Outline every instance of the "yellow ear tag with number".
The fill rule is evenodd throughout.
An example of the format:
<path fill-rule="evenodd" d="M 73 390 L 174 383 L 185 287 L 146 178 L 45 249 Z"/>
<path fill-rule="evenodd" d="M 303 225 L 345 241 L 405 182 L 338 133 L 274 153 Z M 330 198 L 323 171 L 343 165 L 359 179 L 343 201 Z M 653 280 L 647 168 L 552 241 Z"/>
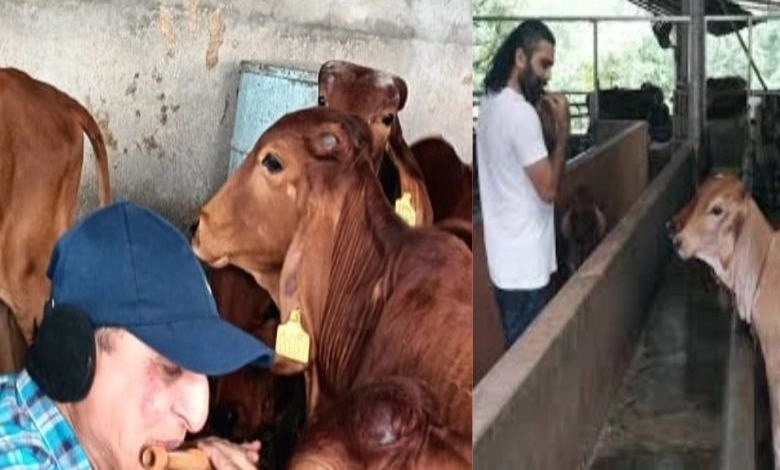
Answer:
<path fill-rule="evenodd" d="M 416 212 L 412 204 L 411 198 L 411 194 L 405 191 L 400 198 L 396 199 L 395 204 L 395 212 L 410 226 L 414 227 L 416 222 Z"/>
<path fill-rule="evenodd" d="M 309 335 L 303 329 L 301 325 L 300 310 L 297 306 L 291 313 L 289 320 L 285 323 L 278 326 L 275 347 L 277 354 L 304 364 L 308 364 L 310 341 Z"/>

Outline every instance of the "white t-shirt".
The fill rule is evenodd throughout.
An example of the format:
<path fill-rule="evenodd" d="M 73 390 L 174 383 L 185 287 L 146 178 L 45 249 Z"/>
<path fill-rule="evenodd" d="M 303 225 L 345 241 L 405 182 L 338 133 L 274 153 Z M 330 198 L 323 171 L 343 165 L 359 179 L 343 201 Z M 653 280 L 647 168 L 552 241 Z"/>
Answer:
<path fill-rule="evenodd" d="M 548 153 L 544 143 L 541 122 L 535 110 L 519 92 L 507 87 L 499 93 L 488 93 L 481 102 L 477 126 L 478 177 L 489 275 L 495 285 L 503 289 L 535 289 L 545 286 L 557 266 L 555 244 L 553 205 L 540 198 L 524 168 L 546 157 Z"/>

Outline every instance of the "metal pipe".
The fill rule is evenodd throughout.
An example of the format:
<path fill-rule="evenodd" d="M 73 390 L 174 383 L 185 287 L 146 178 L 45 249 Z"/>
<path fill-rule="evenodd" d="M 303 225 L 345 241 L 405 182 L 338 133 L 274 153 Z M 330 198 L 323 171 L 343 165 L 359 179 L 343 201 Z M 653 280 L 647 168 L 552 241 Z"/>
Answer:
<path fill-rule="evenodd" d="M 691 22 L 688 31 L 688 42 L 690 50 L 689 61 L 689 81 L 690 85 L 689 106 L 689 132 L 695 146 L 695 153 L 697 161 L 696 173 L 701 170 L 700 163 L 703 139 L 704 122 L 706 118 L 706 98 L 704 86 L 705 69 L 706 65 L 704 61 L 705 55 L 705 39 L 704 0 L 689 0 Z"/>
<path fill-rule="evenodd" d="M 753 63 L 752 58 L 752 48 L 753 42 L 752 40 L 753 36 L 752 32 L 753 28 L 753 23 L 752 18 L 748 18 L 748 57 L 750 61 L 747 68 L 747 87 L 748 93 L 752 87 L 752 67 Z M 764 83 L 764 88 L 766 91 L 766 86 Z M 758 75 L 760 79 L 760 74 L 758 74 Z M 763 80 L 761 80 L 761 81 L 763 85 Z"/>
<path fill-rule="evenodd" d="M 744 21 L 748 21 L 751 17 L 753 20 L 768 21 L 776 20 L 780 19 L 780 14 L 769 14 L 765 15 L 721 15 L 715 16 L 709 15 L 705 17 L 705 22 L 723 22 Z"/>
<path fill-rule="evenodd" d="M 600 94 L 599 91 L 598 58 L 598 22 L 594 20 L 592 23 L 593 27 L 593 52 L 594 64 L 593 69 L 594 91 L 594 99 L 593 114 L 590 118 L 591 122 L 595 121 L 599 119 L 599 98 Z"/>
<path fill-rule="evenodd" d="M 594 21 L 603 22 L 656 22 L 689 23 L 691 17 L 678 15 L 640 16 L 553 16 L 544 17 L 528 15 L 516 15 L 512 16 L 498 15 L 485 15 L 483 16 L 476 16 L 471 20 L 475 23 L 480 22 L 517 22 L 530 19 L 537 19 L 548 22 L 590 22 Z M 709 15 L 705 16 L 705 22 L 747 21 L 750 17 L 756 20 L 765 21 L 780 20 L 780 14 L 760 15 Z"/>
<path fill-rule="evenodd" d="M 768 90 L 767 86 L 763 79 L 760 72 L 757 67 L 752 57 L 751 51 L 745 43 L 739 31 L 733 21 L 731 21 L 732 27 L 743 50 L 747 55 L 749 63 L 749 68 L 752 68 L 756 73 L 756 75 L 762 87 L 765 91 Z M 726 7 L 724 0 L 719 0 L 720 5 L 725 11 Z M 752 24 L 752 17 L 748 17 L 748 27 L 750 28 Z M 750 88 L 750 83 L 748 80 L 748 88 Z M 749 28 L 749 34 L 751 34 L 751 30 Z M 707 20 L 705 17 L 705 24 Z"/>
<path fill-rule="evenodd" d="M 631 22 L 629 21 L 652 22 L 661 21 L 686 23 L 690 21 L 690 18 L 683 16 L 650 16 L 646 17 L 634 16 L 576 16 L 544 17 L 523 15 L 515 16 L 493 15 L 488 15 L 484 16 L 477 16 L 473 17 L 473 22 L 517 22 L 529 19 L 537 19 L 548 22 L 590 22 L 594 21 Z"/>

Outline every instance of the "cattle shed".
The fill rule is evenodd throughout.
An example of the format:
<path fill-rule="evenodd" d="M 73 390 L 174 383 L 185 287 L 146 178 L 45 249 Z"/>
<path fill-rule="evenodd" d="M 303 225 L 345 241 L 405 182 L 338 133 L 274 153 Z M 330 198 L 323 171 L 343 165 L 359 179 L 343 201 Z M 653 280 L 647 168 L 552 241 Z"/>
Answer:
<path fill-rule="evenodd" d="M 409 88 L 408 102 L 399 115 L 408 142 L 430 135 L 441 135 L 453 145 L 464 162 L 471 162 L 470 117 L 471 63 L 471 2 L 443 0 L 397 2 L 388 0 L 372 2 L 241 0 L 220 2 L 208 0 L 157 1 L 145 0 L 80 1 L 8 1 L 3 1 L 0 22 L 0 67 L 15 67 L 57 87 L 85 105 L 99 123 L 108 147 L 113 198 L 126 199 L 157 209 L 183 227 L 193 221 L 199 208 L 227 177 L 242 61 L 271 65 L 302 64 L 315 72 L 321 63 L 333 59 L 346 60 L 393 72 L 406 80 Z M 87 145 L 80 198 L 80 212 L 96 207 L 96 189 L 90 149 Z M 283 95 L 262 97 L 271 105 Z"/>
<path fill-rule="evenodd" d="M 780 134 L 776 126 L 778 90 L 772 89 L 753 55 L 756 25 L 780 20 L 780 3 L 771 1 L 629 0 L 651 14 L 637 17 L 598 16 L 546 17 L 527 9 L 516 15 L 475 16 L 475 28 L 536 17 L 552 24 L 587 23 L 593 32 L 593 90 L 564 90 L 572 104 L 572 118 L 587 118 L 587 124 L 573 132 L 560 199 L 556 203 L 556 225 L 577 186 L 586 185 L 605 214 L 609 227 L 605 237 L 576 271 L 565 274 L 558 244 L 559 264 L 546 306 L 518 341 L 505 350 L 499 317 L 489 281 L 480 212 L 479 189 L 475 189 L 474 298 L 475 380 L 473 438 L 475 468 L 572 469 L 773 469 L 768 405 L 763 360 L 726 294 L 716 283 L 710 269 L 697 261 L 682 262 L 674 251 L 665 224 L 691 198 L 699 183 L 709 172 L 724 169 L 736 172 L 770 220 L 777 218 L 775 160 Z M 652 26 L 660 47 L 671 37 L 674 45 L 675 85 L 670 97 L 672 137 L 661 145 L 644 110 L 636 109 L 642 90 L 599 89 L 598 35 L 610 21 Z M 733 37 L 747 58 L 745 70 L 730 78 L 708 76 L 705 37 Z M 482 91 L 475 84 L 473 105 L 475 121 Z M 475 153 L 475 172 L 483 164 Z"/>

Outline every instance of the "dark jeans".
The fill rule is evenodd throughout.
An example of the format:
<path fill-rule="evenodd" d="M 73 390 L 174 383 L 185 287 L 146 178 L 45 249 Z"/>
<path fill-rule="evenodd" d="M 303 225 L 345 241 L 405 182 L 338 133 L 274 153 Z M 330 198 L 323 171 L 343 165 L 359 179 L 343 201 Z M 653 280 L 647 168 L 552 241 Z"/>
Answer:
<path fill-rule="evenodd" d="M 508 349 L 521 335 L 543 308 L 546 300 L 545 291 L 545 287 L 532 290 L 507 290 L 501 289 L 493 285 L 495 298 L 501 315 L 503 329 L 505 340 L 505 345 Z"/>

